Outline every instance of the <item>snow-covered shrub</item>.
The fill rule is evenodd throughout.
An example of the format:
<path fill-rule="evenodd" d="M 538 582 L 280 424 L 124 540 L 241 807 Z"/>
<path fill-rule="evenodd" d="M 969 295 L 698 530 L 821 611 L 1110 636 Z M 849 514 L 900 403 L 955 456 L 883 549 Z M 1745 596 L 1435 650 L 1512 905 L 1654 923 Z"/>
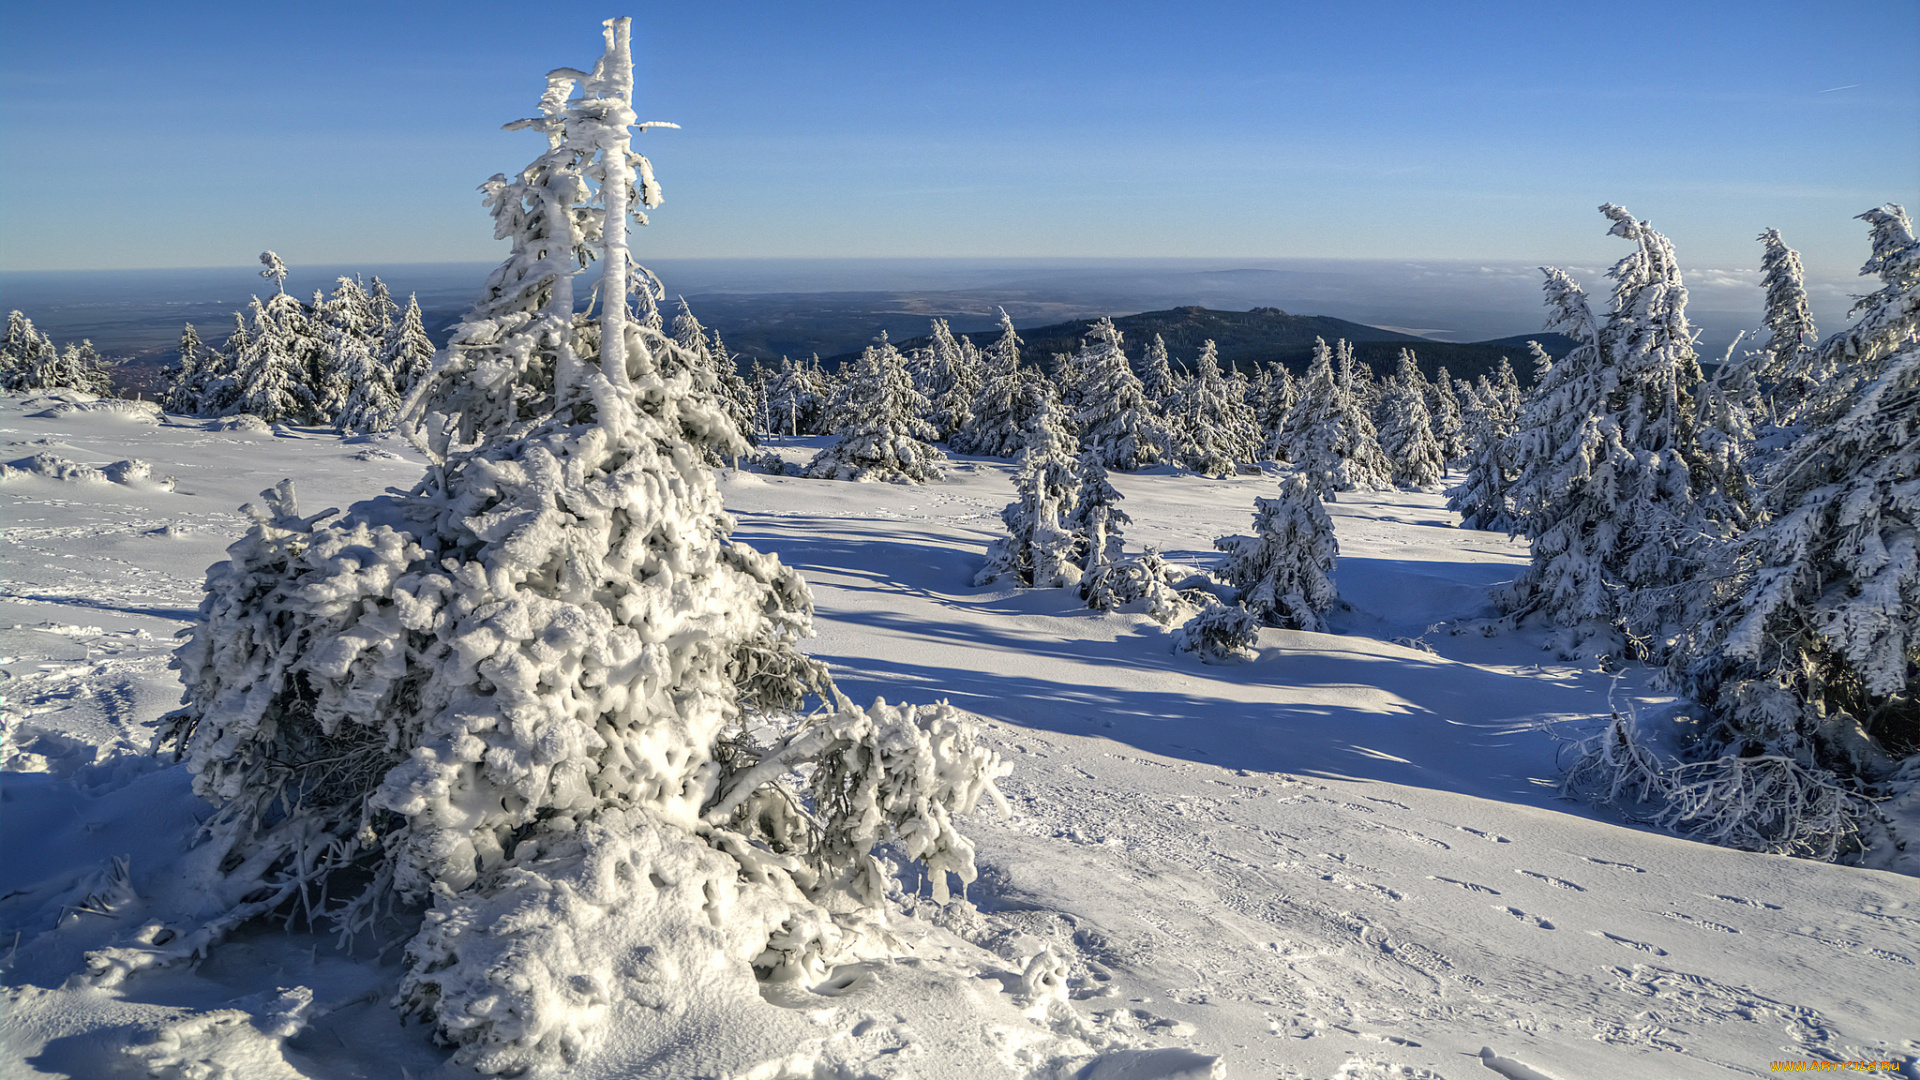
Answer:
<path fill-rule="evenodd" d="M 1207 605 L 1185 622 L 1175 634 L 1175 649 L 1196 654 L 1203 662 L 1216 662 L 1243 656 L 1254 648 L 1258 637 L 1259 621 L 1241 605 L 1214 602 Z"/>
<path fill-rule="evenodd" d="M 1880 819 L 1872 803 L 1835 774 L 1784 754 L 1728 755 L 1683 764 L 1664 757 L 1641 738 L 1631 719 L 1616 713 L 1603 730 L 1571 745 L 1561 788 L 1571 795 L 1614 808 L 1653 825 L 1704 842 L 1745 850 L 1832 860 L 1859 849 L 1861 836 Z"/>
<path fill-rule="evenodd" d="M 606 53 L 593 72 L 554 71 L 536 128 L 549 150 L 513 182 L 498 176 L 484 188 L 513 250 L 409 406 L 414 438 L 433 463 L 413 491 L 303 518 L 287 482 L 265 495 L 251 530 L 210 573 L 200 620 L 177 655 L 187 695 L 162 732 L 216 808 L 199 861 L 215 866 L 200 925 L 153 932 L 91 958 L 100 979 L 205 951 L 246 919 L 273 914 L 358 931 L 398 903 L 433 903 L 430 920 L 408 947 L 404 1004 L 428 1017 L 462 1062 L 497 1073 L 575 1054 L 590 1043 L 597 1013 L 620 998 L 699 1008 L 715 999 L 682 987 L 818 965 L 821 957 L 875 946 L 873 843 L 893 841 L 935 870 L 971 876 L 971 849 L 951 824 L 991 787 L 1000 767 L 950 707 L 855 709 L 795 643 L 811 629 L 811 598 L 804 582 L 776 559 L 733 541 L 706 452 L 745 444 L 657 316 L 658 284 L 629 260 L 627 218 L 659 200 L 648 162 L 633 153 L 628 20 L 606 23 Z M 574 313 L 573 274 L 595 255 L 601 268 L 597 319 Z M 771 742 L 764 733 L 814 697 L 827 706 Z M 793 770 L 812 770 L 812 809 L 789 784 Z"/>
<path fill-rule="evenodd" d="M 1269 626 L 1314 631 L 1323 630 L 1321 615 L 1335 604 L 1338 596 L 1330 577 L 1339 550 L 1331 522 L 1318 495 L 1297 471 L 1282 478 L 1278 497 L 1255 499 L 1254 535 L 1217 538 L 1214 546 L 1227 554 L 1215 568 L 1214 575 L 1240 589 L 1240 604 L 1255 617 Z"/>

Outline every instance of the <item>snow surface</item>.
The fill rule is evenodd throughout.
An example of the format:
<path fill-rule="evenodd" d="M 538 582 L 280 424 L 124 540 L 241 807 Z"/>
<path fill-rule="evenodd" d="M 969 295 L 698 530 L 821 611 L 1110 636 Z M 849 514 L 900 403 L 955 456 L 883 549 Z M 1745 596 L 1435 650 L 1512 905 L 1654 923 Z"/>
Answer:
<path fill-rule="evenodd" d="M 1719 1077 L 1767 1075 L 1772 1061 L 1889 1061 L 1920 1077 L 1920 879 L 1713 848 L 1631 826 L 1555 796 L 1559 740 L 1592 732 L 1614 709 L 1671 712 L 1635 668 L 1618 677 L 1558 662 L 1537 632 L 1482 633 L 1487 587 L 1515 577 L 1526 547 L 1499 534 L 1460 530 L 1436 493 L 1343 494 L 1329 506 L 1341 548 L 1330 634 L 1262 629 L 1255 658 L 1213 666 L 1172 650 L 1172 635 L 1142 614 L 1088 612 L 1071 590 L 970 586 L 1011 492 L 1009 462 L 958 457 L 945 483 L 903 487 L 724 472 L 720 483 L 742 539 L 800 569 L 814 587 L 820 635 L 808 644 L 854 700 L 950 701 L 975 714 L 1014 772 L 1000 783 L 1016 815 L 968 818 L 981 872 L 964 906 L 936 907 L 911 869 L 901 869 L 913 956 L 841 966 L 819 983 L 766 988 L 771 1006 L 724 1030 L 680 1030 L 692 1048 L 672 1058 L 617 1026 L 569 1076 L 647 1076 L 697 1060 L 702 1075 L 774 1077 L 1065 1075 L 1153 1080 L 1181 1077 Z M 194 969 L 142 973 L 108 990 L 68 981 L 86 953 L 128 933 L 134 914 L 193 880 L 175 869 L 206 806 L 192 797 L 182 770 L 143 756 L 153 722 L 179 698 L 167 657 L 199 601 L 203 573 L 246 528 L 238 506 L 291 475 L 307 513 L 415 482 L 421 460 L 398 440 L 88 408 L 85 394 L 2 397 L 0 645 L 0 964 L 6 987 L 0 1075 L 319 1078 L 455 1076 L 441 1051 L 389 1009 L 400 958 L 277 927 L 243 930 Z M 1171 562 L 1211 565 L 1214 538 L 1243 531 L 1272 474 L 1209 480 L 1163 468 L 1111 477 L 1126 497 L 1130 545 L 1159 544 Z M 797 438 L 773 447 L 797 466 L 829 441 Z"/>

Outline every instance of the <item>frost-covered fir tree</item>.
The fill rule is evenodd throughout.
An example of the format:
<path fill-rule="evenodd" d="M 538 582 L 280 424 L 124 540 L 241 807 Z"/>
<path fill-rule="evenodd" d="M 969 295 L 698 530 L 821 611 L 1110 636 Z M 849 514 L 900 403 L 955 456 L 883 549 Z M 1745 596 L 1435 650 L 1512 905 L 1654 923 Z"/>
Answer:
<path fill-rule="evenodd" d="M 1373 425 L 1360 398 L 1351 349 L 1341 342 L 1342 363 L 1337 373 L 1334 362 L 1334 351 L 1319 338 L 1298 400 L 1286 422 L 1288 460 L 1298 465 L 1315 491 L 1324 499 L 1333 499 L 1338 491 L 1390 487 L 1391 465 L 1380 448 Z"/>
<path fill-rule="evenodd" d="M 163 372 L 167 380 L 167 388 L 161 403 L 167 412 L 179 415 L 197 415 L 205 392 L 210 354 L 200 339 L 195 328 L 190 324 L 185 324 L 180 341 L 180 361 L 175 365 L 169 365 Z"/>
<path fill-rule="evenodd" d="M 770 430 L 792 436 L 816 433 L 822 406 L 822 400 L 813 366 L 798 364 L 783 356 L 780 368 L 768 377 L 764 390 Z"/>
<path fill-rule="evenodd" d="M 1464 399 L 1463 422 L 1468 447 L 1462 481 L 1447 489 L 1448 509 L 1461 515 L 1463 528 L 1514 533 L 1521 529 L 1510 491 L 1514 473 L 1510 466 L 1508 440 L 1514 435 L 1522 396 L 1508 360 L 1502 356 L 1497 369 L 1497 380 L 1488 380 L 1483 373 L 1476 386 L 1460 385 Z"/>
<path fill-rule="evenodd" d="M 1020 340 L 1007 313 L 1001 308 L 1001 334 L 987 354 L 984 381 L 972 405 L 968 421 L 950 437 L 949 446 L 955 453 L 1010 458 L 1020 452 L 1039 409 L 1057 397 L 1054 387 L 1033 370 L 1020 366 Z"/>
<path fill-rule="evenodd" d="M 1019 453 L 1013 479 L 1017 500 L 1005 507 L 1000 515 L 1008 533 L 990 544 L 985 565 L 975 578 L 976 586 L 1007 578 L 1032 587 L 1068 587 L 1078 584 L 1081 574 L 1079 562 L 1080 538 L 1065 522 L 1078 501 L 1080 478 L 1071 435 L 1064 428 L 1064 411 L 1058 400 L 1047 394 L 1029 418 L 1024 449 Z"/>
<path fill-rule="evenodd" d="M 1169 354 L 1162 336 L 1157 333 L 1148 345 L 1142 358 L 1140 375 L 1143 393 L 1149 402 L 1164 413 L 1174 400 L 1180 388 L 1180 381 L 1173 370 Z"/>
<path fill-rule="evenodd" d="M 248 310 L 242 337 L 237 343 L 230 339 L 228 344 L 235 388 L 234 398 L 223 412 L 249 413 L 269 422 L 300 422 L 309 418 L 314 410 L 314 395 L 306 380 L 306 319 L 300 301 L 281 291 L 263 303 L 255 296 Z"/>
<path fill-rule="evenodd" d="M 57 349 L 45 333 L 37 329 L 22 312 L 10 311 L 4 350 L 0 350 L 0 388 L 8 392 L 58 388 L 69 388 L 101 396 L 112 394 L 111 378 L 107 363 L 96 352 L 90 341 L 69 344 L 63 349 Z"/>
<path fill-rule="evenodd" d="M 1509 490 L 1523 528 L 1533 539 L 1531 566 L 1505 594 L 1505 604 L 1516 617 L 1538 612 L 1589 640 L 1612 639 L 1601 652 L 1658 652 L 1691 579 L 1712 547 L 1747 525 L 1750 513 L 1736 479 L 1720 473 L 1701 444 L 1692 394 L 1701 377 L 1685 312 L 1686 294 L 1670 241 L 1622 208 L 1609 203 L 1600 209 L 1635 250 L 1608 272 L 1615 285 L 1605 320 L 1595 317 L 1578 285 L 1558 269 L 1546 271 L 1550 326 L 1582 343 L 1554 367 L 1532 395 L 1508 444 L 1517 474 Z"/>
<path fill-rule="evenodd" d="M 402 396 L 389 371 L 380 361 L 371 348 L 374 343 L 366 339 L 341 335 L 330 350 L 329 363 L 349 388 L 335 413 L 334 426 L 341 433 L 363 433 L 389 431 L 397 425 L 401 409 Z"/>
<path fill-rule="evenodd" d="M 1141 381 L 1133 372 L 1123 350 L 1122 336 L 1109 318 L 1102 318 L 1090 330 L 1072 365 L 1081 374 L 1077 380 L 1079 403 L 1071 419 L 1084 448 L 1092 452 L 1104 466 L 1129 471 L 1157 461 L 1166 439 L 1165 425 L 1145 399 Z"/>
<path fill-rule="evenodd" d="M 1290 370 L 1277 361 L 1262 366 L 1259 380 L 1255 383 L 1256 419 L 1261 435 L 1258 452 L 1260 460 L 1288 461 L 1288 445 L 1290 438 L 1286 425 L 1288 418 L 1300 397 L 1300 386 Z"/>
<path fill-rule="evenodd" d="M 1833 373 L 1823 350 L 1816 348 L 1817 334 L 1804 286 L 1804 272 L 1798 252 L 1787 247 L 1777 230 L 1768 228 L 1758 238 L 1763 246 L 1762 272 L 1765 295 L 1765 325 L 1769 333 L 1756 374 L 1761 386 L 1770 390 L 1772 415 L 1789 424 L 1797 420 L 1801 407 Z"/>
<path fill-rule="evenodd" d="M 1379 434 L 1380 447 L 1392 466 L 1391 480 L 1397 486 L 1419 488 L 1438 484 L 1446 472 L 1444 453 L 1433 432 L 1432 418 L 1426 404 L 1428 389 L 1412 350 L 1402 348 L 1397 369 L 1383 390 Z"/>
<path fill-rule="evenodd" d="M 932 324 L 932 359 L 934 378 L 930 400 L 930 421 L 934 424 L 940 441 L 947 441 L 970 423 L 973 403 L 985 381 L 984 361 L 980 353 L 965 337 L 955 339 L 945 319 L 933 319 Z"/>
<path fill-rule="evenodd" d="M 403 399 L 422 383 L 432 366 L 436 351 L 424 328 L 422 313 L 415 295 L 410 295 L 408 304 L 383 340 L 379 356 L 381 365 L 386 370 Z"/>
<path fill-rule="evenodd" d="M 1196 362 L 1194 376 L 1185 382 L 1170 400 L 1165 421 L 1172 433 L 1171 443 L 1176 449 L 1176 462 L 1198 474 L 1214 477 L 1233 475 L 1239 462 L 1254 460 L 1258 451 L 1259 433 L 1253 409 L 1245 402 L 1243 390 L 1221 374 L 1215 342 L 1207 339 Z"/>
<path fill-rule="evenodd" d="M 1124 497 L 1112 485 L 1107 471 L 1090 450 L 1081 454 L 1075 465 L 1080 487 L 1064 523 L 1067 529 L 1078 537 L 1081 551 L 1079 592 L 1093 610 L 1110 611 L 1138 595 L 1137 587 L 1124 560 L 1123 528 L 1132 518 L 1118 505 Z"/>
<path fill-rule="evenodd" d="M 1882 287 L 1854 305 L 1855 325 L 1823 342 L 1817 364 L 1834 372 L 1808 403 L 1801 435 L 1769 466 L 1765 499 L 1773 516 L 1724 551 L 1714 570 L 1711 609 L 1684 640 L 1676 661 L 1686 688 L 1706 707 L 1713 727 L 1711 752 L 1750 756 L 1767 753 L 1806 758 L 1848 776 L 1883 779 L 1895 760 L 1920 752 L 1920 478 L 1920 246 L 1901 207 L 1889 205 L 1861 215 L 1872 227 L 1873 254 L 1861 272 L 1878 276 Z"/>
<path fill-rule="evenodd" d="M 944 476 L 945 456 L 931 444 L 938 432 L 921 417 L 928 404 L 914 387 L 899 351 L 883 338 L 880 346 L 867 346 L 846 383 L 839 441 L 821 451 L 806 465 L 806 475 L 821 479 L 923 483 L 937 482 Z"/>
<path fill-rule="evenodd" d="M 1214 546 L 1226 555 L 1214 568 L 1214 575 L 1239 589 L 1239 604 L 1265 625 L 1318 632 L 1324 629 L 1323 616 L 1338 599 L 1331 577 L 1339 550 L 1332 524 L 1321 499 L 1304 475 L 1296 471 L 1283 476 L 1277 497 L 1256 497 L 1252 536 L 1218 537 Z"/>
<path fill-rule="evenodd" d="M 735 357 L 725 346 L 718 332 L 706 329 L 692 313 L 685 299 L 681 298 L 678 312 L 673 323 L 674 338 L 681 354 L 691 358 L 687 373 L 693 393 L 712 397 L 733 423 L 736 430 L 753 444 L 755 397 L 737 371 Z M 717 463 L 722 456 L 716 453 L 713 458 Z"/>
<path fill-rule="evenodd" d="M 1469 450 L 1462 408 L 1447 368 L 1440 365 L 1427 389 L 1427 403 L 1432 422 L 1433 434 L 1440 447 L 1443 461 L 1450 464 L 1462 458 Z"/>
<path fill-rule="evenodd" d="M 649 163 L 630 150 L 632 75 L 625 19 L 606 24 L 606 52 L 592 73 L 554 71 L 533 128 L 548 137 L 548 151 L 513 180 L 498 176 L 484 187 L 511 254 L 452 338 L 446 359 L 411 404 L 420 446 L 434 462 L 413 492 L 303 518 L 286 483 L 265 496 L 253 529 L 210 574 L 201 620 L 178 655 L 188 695 L 166 730 L 217 814 L 207 823 L 206 921 L 92 956 L 98 979 L 202 951 L 249 917 L 294 912 L 364 929 L 394 900 L 431 905 L 407 949 L 399 1003 L 430 1020 L 459 1063 L 499 1075 L 578 1060 L 614 1010 L 665 1075 L 690 1072 L 670 1034 L 733 1022 L 638 1005 L 636 961 L 657 972 L 696 973 L 707 993 L 676 996 L 677 1006 L 758 1000 L 756 973 L 771 980 L 817 977 L 824 965 L 884 950 L 873 915 L 887 880 L 868 850 L 889 838 L 926 863 L 940 900 L 948 873 L 972 877 L 972 851 L 951 820 L 992 789 L 995 761 L 947 706 L 851 708 L 794 642 L 810 630 L 811 597 L 793 571 L 737 542 L 694 431 L 739 446 L 726 415 L 674 371 L 689 363 L 651 315 L 659 286 L 628 256 L 627 221 L 660 201 Z M 767 741 L 767 717 L 799 706 L 814 693 L 834 707 Z M 574 312 L 574 274 L 597 255 L 598 315 Z M 810 811 L 783 778 L 802 765 L 810 776 Z"/>

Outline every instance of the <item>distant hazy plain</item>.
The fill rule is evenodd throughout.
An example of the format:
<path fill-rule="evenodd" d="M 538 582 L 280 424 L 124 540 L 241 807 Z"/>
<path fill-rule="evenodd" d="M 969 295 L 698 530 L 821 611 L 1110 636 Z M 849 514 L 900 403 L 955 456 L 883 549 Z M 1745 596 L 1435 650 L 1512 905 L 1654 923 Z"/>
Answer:
<path fill-rule="evenodd" d="M 1331 316 L 1454 342 L 1479 341 L 1541 330 L 1540 269 L 1522 264 L 1337 260 L 1186 260 L 718 259 L 651 262 L 671 297 L 687 297 L 697 315 L 749 355 L 766 352 L 763 322 L 792 321 L 795 312 L 816 312 L 788 337 L 798 352 L 810 348 L 827 355 L 856 350 L 884 330 L 896 339 L 924 334 L 930 317 L 946 317 L 959 334 L 991 330 L 1003 305 L 1019 327 L 1188 305 L 1233 310 L 1269 305 L 1295 314 Z M 0 309 L 23 311 L 58 342 L 89 337 L 104 355 L 132 358 L 136 367 L 149 368 L 173 359 L 183 324 L 192 323 L 207 343 L 222 342 L 250 297 L 271 290 L 254 267 L 167 270 L 0 273 Z M 399 300 L 418 294 L 430 333 L 439 341 L 477 295 L 491 264 L 425 264 L 294 267 L 286 286 L 305 298 L 345 273 L 381 277 Z M 1738 332 L 1758 326 L 1762 305 L 1757 270 L 1687 270 L 1692 317 L 1703 358 L 1716 359 Z M 1811 280 L 1808 290 L 1823 334 L 1842 327 L 1852 292 L 1866 291 L 1866 280 Z M 1602 306 L 1608 289 L 1603 267 L 1567 267 Z"/>

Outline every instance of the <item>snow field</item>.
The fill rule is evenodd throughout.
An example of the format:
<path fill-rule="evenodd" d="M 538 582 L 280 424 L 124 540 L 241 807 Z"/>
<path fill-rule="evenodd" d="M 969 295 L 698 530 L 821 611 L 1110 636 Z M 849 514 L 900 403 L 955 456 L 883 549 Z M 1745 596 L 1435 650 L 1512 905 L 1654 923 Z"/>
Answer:
<path fill-rule="evenodd" d="M 1556 734 L 1586 734 L 1616 708 L 1670 710 L 1631 668 L 1619 679 L 1558 660 L 1532 631 L 1485 636 L 1486 588 L 1519 572 L 1526 549 L 1501 535 L 1458 530 L 1433 492 L 1345 494 L 1329 506 L 1341 548 L 1329 634 L 1263 629 L 1253 659 L 1213 666 L 1171 651 L 1171 635 L 1142 614 L 1088 612 L 1071 590 L 970 586 L 1012 492 L 1007 461 L 957 457 L 945 483 L 913 487 L 723 473 L 720 486 L 742 540 L 801 570 L 815 591 L 819 636 L 807 643 L 854 700 L 950 701 L 977 716 L 1014 772 L 1001 783 L 1016 816 L 969 818 L 981 872 L 962 907 L 936 907 L 912 867 L 900 867 L 902 959 L 845 964 L 816 983 L 771 987 L 723 1027 L 675 1025 L 672 1011 L 628 1004 L 570 1075 L 1256 1077 L 1753 1076 L 1780 1059 L 1920 1061 L 1920 881 L 1891 874 L 1711 848 L 1633 827 L 1554 797 Z M 181 420 L 134 423 L 59 395 L 0 400 L 6 463 L 0 623 L 5 772 L 0 778 L 0 948 L 6 957 L 5 1075 L 318 1077 L 460 1075 L 389 1009 L 399 958 L 275 928 L 243 931 L 195 970 L 141 974 L 108 991 L 67 985 L 84 956 L 174 903 L 195 879 L 183 849 L 207 811 L 178 770 L 143 758 L 151 725 L 179 696 L 165 661 L 198 601 L 203 573 L 245 529 L 237 506 L 291 475 L 306 514 L 414 482 L 420 461 L 395 441 Z M 1170 562 L 1211 565 L 1214 537 L 1245 532 L 1271 474 L 1208 480 L 1162 468 L 1110 478 L 1126 497 L 1129 547 L 1159 543 Z M 174 489 L 26 471 L 37 453 L 93 468 L 139 459 Z M 798 465 L 829 441 L 798 438 L 772 448 Z M 679 972 L 662 1001 L 697 992 L 701 976 Z"/>

